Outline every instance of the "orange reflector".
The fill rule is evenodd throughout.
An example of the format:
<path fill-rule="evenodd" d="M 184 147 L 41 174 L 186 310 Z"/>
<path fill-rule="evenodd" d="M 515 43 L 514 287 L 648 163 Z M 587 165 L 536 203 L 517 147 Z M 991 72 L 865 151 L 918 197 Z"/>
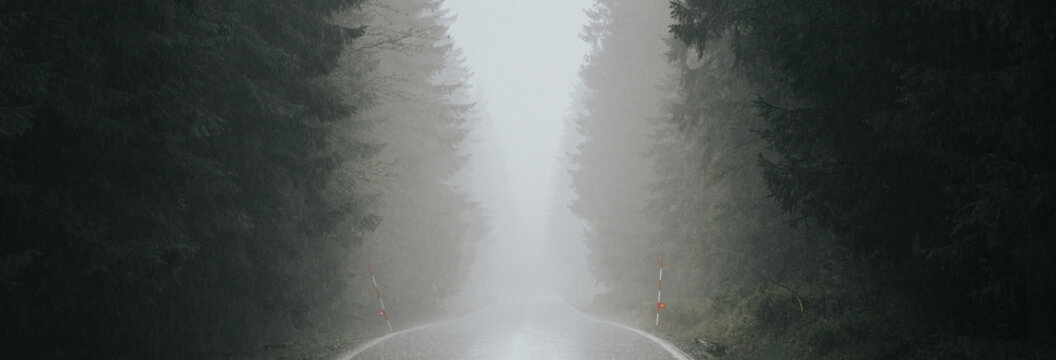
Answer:
<path fill-rule="evenodd" d="M 385 310 L 383 309 L 377 311 L 379 317 L 384 317 L 386 314 Z"/>
<path fill-rule="evenodd" d="M 666 304 L 662 302 L 659 302 L 658 305 L 659 308 L 662 309 L 666 309 Z"/>

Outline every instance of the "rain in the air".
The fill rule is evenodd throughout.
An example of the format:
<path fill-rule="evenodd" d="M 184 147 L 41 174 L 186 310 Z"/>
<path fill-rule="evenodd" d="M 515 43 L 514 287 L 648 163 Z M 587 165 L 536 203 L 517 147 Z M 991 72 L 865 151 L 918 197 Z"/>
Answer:
<path fill-rule="evenodd" d="M 74 1 L 0 0 L 0 359 L 316 360 L 431 359 L 453 360 L 1056 359 L 1056 2 L 1037 0 L 255 0 Z"/>

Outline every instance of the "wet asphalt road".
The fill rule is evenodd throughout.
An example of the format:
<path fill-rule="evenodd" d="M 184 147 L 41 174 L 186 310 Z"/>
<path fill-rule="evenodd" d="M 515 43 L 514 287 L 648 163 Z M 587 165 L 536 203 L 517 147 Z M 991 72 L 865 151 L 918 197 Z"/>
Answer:
<path fill-rule="evenodd" d="M 376 359 L 503 359 L 507 360 L 536 359 L 566 360 L 595 359 L 687 359 L 672 353 L 660 343 L 627 328 L 586 317 L 558 299 L 534 299 L 512 302 L 496 303 L 466 317 L 448 322 L 397 333 L 367 344 L 340 357 L 339 359 L 369 360 Z"/>

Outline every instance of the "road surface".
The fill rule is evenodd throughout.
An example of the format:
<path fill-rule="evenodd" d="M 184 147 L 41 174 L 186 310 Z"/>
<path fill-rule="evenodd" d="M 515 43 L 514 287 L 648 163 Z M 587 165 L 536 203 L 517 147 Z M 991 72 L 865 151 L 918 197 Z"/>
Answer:
<path fill-rule="evenodd" d="M 341 356 L 337 360 L 412 359 L 460 360 L 467 359 L 489 360 L 496 359 L 514 360 L 529 359 L 569 360 L 592 359 L 667 359 L 690 360 L 690 358 L 669 344 L 640 331 L 587 317 L 556 298 L 536 298 L 528 300 L 511 301 L 496 303 L 466 317 L 448 322 L 400 331 L 367 343 Z"/>

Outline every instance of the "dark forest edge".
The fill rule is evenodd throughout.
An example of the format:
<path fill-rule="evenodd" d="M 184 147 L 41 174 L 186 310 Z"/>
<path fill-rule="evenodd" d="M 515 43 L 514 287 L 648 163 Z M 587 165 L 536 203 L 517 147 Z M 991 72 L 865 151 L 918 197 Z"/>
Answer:
<path fill-rule="evenodd" d="M 664 333 L 675 339 L 714 338 L 725 342 L 729 358 L 1051 358 L 1055 311 L 1056 161 L 1054 5 L 1043 1 L 689 1 L 661 4 L 600 0 L 583 38 L 597 45 L 584 72 L 586 114 L 578 123 L 590 139 L 581 146 L 577 211 L 592 224 L 591 247 L 597 277 L 612 288 L 597 304 L 650 323 L 656 259 L 666 256 Z M 473 226 L 452 225 L 457 215 L 405 228 L 399 219 L 423 218 L 415 210 L 465 206 L 463 195 L 441 185 L 460 162 L 453 148 L 463 137 L 468 101 L 446 97 L 466 74 L 454 69 L 449 85 L 420 82 L 456 62 L 449 44 L 405 44 L 395 40 L 409 33 L 373 33 L 359 1 L 244 2 L 206 1 L 125 3 L 14 0 L 0 6 L 0 306 L 2 352 L 15 358 L 178 358 L 278 351 L 292 345 L 323 349 L 379 330 L 358 308 L 373 299 L 362 294 L 364 256 L 391 257 L 407 246 L 387 239 L 427 233 L 438 244 L 457 244 Z M 409 286 L 392 290 L 420 303 L 395 304 L 394 312 L 432 317 L 432 289 L 415 274 L 384 269 Z M 390 14 L 429 14 L 406 26 L 427 39 L 442 39 L 444 19 L 436 1 L 414 1 Z M 436 257 L 429 270 L 449 277 L 423 279 L 452 291 L 465 262 L 460 253 L 413 246 Z M 398 139 L 419 124 L 397 122 L 403 105 L 381 95 L 395 92 L 433 116 L 429 139 Z M 432 205 L 392 211 L 378 183 L 397 181 L 419 191 L 406 194 Z M 650 14 L 679 41 L 642 46 L 634 18 Z M 398 70 L 377 67 L 416 55 L 412 81 L 378 89 L 378 80 Z M 667 95 L 651 93 L 664 68 L 643 71 L 639 64 L 666 51 L 673 67 Z M 392 177 L 393 159 L 411 156 L 442 164 L 440 170 L 400 169 L 402 176 Z M 654 113 L 635 99 L 636 93 L 658 101 Z M 627 152 L 616 172 L 606 165 L 620 150 Z"/>
<path fill-rule="evenodd" d="M 0 2 L 0 307 L 0 352 L 6 358 L 90 359 L 203 358 L 296 351 L 321 353 L 379 333 L 364 255 L 379 261 L 395 260 L 378 232 L 391 225 L 432 234 L 431 241 L 455 251 L 432 251 L 426 264 L 451 277 L 425 280 L 441 284 L 444 294 L 410 280 L 401 291 L 423 303 L 393 301 L 391 308 L 406 319 L 435 317 L 435 298 L 453 291 L 464 260 L 459 251 L 473 209 L 447 182 L 460 165 L 456 149 L 466 131 L 465 117 L 472 105 L 459 93 L 465 74 L 451 45 L 442 42 L 449 20 L 436 0 L 406 1 L 375 12 L 378 2 L 352 0 L 272 1 L 31 1 Z M 383 110 L 394 101 L 390 94 L 409 87 L 417 90 L 400 103 L 424 112 L 398 117 L 423 124 L 418 135 L 381 133 L 397 116 Z M 401 181 L 406 189 L 434 194 L 391 210 L 392 195 L 374 184 Z M 388 81 L 378 58 L 415 58 L 400 71 L 402 84 Z M 440 208 L 449 213 L 430 224 L 404 225 L 401 219 Z M 407 169 L 390 166 L 393 156 L 442 166 L 437 169 Z M 385 274 L 390 281 L 413 278 L 393 270 Z M 399 41 L 411 30 L 421 42 Z M 421 151 L 392 153 L 415 143 Z"/>
<path fill-rule="evenodd" d="M 658 4 L 598 0 L 583 37 L 596 45 L 584 70 L 584 113 L 577 122 L 586 137 L 573 175 L 581 196 L 575 210 L 589 222 L 594 273 L 612 290 L 594 304 L 652 329 L 658 259 L 665 257 L 663 322 L 660 332 L 686 343 L 697 336 L 722 340 L 728 358 L 835 359 L 917 358 L 1014 359 L 1055 357 L 1056 285 L 1056 160 L 1056 25 L 1054 4 L 1044 1 L 723 1 L 689 0 Z M 635 55 L 637 49 L 658 47 L 646 34 L 661 34 L 660 26 L 669 31 L 668 63 Z M 635 79 L 636 72 L 671 75 Z M 634 199 L 614 207 L 612 197 Z M 616 149 L 622 157 L 605 157 Z"/>

